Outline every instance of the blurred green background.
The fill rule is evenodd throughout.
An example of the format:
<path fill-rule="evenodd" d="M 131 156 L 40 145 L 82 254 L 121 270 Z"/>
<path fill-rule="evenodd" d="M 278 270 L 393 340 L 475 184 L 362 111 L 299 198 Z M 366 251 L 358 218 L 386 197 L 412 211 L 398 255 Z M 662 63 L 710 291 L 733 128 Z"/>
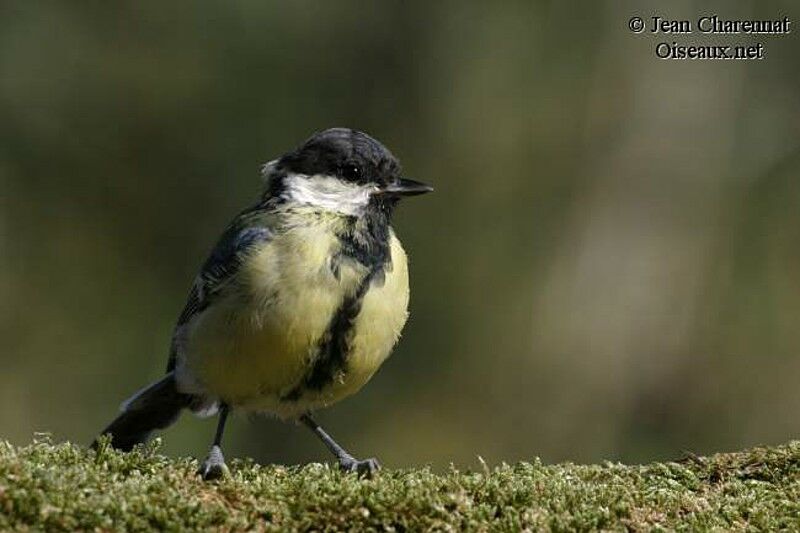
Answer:
<path fill-rule="evenodd" d="M 358 455 L 376 455 L 390 466 L 477 464 L 477 454 L 491 463 L 541 457 L 546 461 L 649 460 L 800 438 L 800 46 L 796 32 L 786 36 L 715 37 L 634 35 L 626 27 L 631 15 L 691 18 L 716 12 L 726 18 L 800 18 L 796 1 L 676 2 L 667 10 L 655 2 L 210 2 L 2 2 L 0 20 L 0 437 L 24 444 L 36 431 L 87 444 L 126 396 L 163 373 L 171 331 L 195 272 L 228 220 L 259 193 L 259 165 L 291 148 L 315 131 L 333 126 L 361 128 L 383 141 L 400 157 L 409 176 L 435 184 L 436 194 L 403 204 L 394 223 L 413 261 L 411 319 L 393 356 L 362 393 L 320 414 L 320 422 Z M 324 448 L 302 427 L 241 415 L 228 426 L 227 454 L 283 463 L 329 460 Z M 764 42 L 766 59 L 746 62 L 674 62 L 655 59 L 653 49 L 661 40 L 694 43 Z M 215 421 L 185 417 L 164 436 L 166 453 L 204 455 Z"/>

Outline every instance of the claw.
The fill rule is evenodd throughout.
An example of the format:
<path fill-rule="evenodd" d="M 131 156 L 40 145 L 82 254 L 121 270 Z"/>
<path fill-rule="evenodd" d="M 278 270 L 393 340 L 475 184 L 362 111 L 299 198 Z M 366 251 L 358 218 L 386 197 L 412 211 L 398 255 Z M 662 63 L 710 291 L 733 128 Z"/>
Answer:
<path fill-rule="evenodd" d="M 224 460 L 224 457 L 219 446 L 213 446 L 210 451 L 207 457 L 203 462 L 197 472 L 198 475 L 201 476 L 204 481 L 209 481 L 219 479 L 228 476 L 230 472 Z"/>
<path fill-rule="evenodd" d="M 364 460 L 357 460 L 351 457 L 340 459 L 340 467 L 344 472 L 351 473 L 357 473 L 361 477 L 371 478 L 376 472 L 380 470 L 380 465 L 377 459 L 373 458 L 369 458 Z"/>

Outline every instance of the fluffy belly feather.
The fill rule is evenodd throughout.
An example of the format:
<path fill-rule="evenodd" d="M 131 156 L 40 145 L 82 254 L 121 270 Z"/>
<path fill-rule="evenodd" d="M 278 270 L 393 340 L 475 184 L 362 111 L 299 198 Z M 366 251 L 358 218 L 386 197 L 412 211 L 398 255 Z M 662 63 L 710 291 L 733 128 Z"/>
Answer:
<path fill-rule="evenodd" d="M 358 391 L 370 378 L 389 355 L 406 321 L 408 300 L 408 274 L 405 252 L 393 234 L 391 240 L 391 262 L 386 265 L 384 275 L 376 279 L 364 294 L 359 310 L 347 334 L 347 352 L 344 366 L 325 386 L 318 389 L 300 387 L 316 362 L 332 318 L 346 297 L 352 296 L 367 273 L 367 269 L 354 261 L 342 261 L 334 273 L 330 263 L 335 256 L 338 241 L 328 233 L 310 234 L 306 233 L 275 240 L 256 253 L 236 281 L 237 285 L 226 297 L 198 317 L 191 327 L 179 372 L 195 384 L 192 388 L 241 409 L 269 413 L 286 418 L 295 417 L 307 411 L 328 405 Z"/>

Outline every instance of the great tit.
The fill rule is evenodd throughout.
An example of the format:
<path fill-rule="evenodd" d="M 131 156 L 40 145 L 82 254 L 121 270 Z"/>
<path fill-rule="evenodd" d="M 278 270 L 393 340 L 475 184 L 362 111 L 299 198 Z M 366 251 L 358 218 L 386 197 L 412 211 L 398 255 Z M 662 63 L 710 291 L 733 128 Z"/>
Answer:
<path fill-rule="evenodd" d="M 311 413 L 355 393 L 370 379 L 393 349 L 407 320 L 409 296 L 407 256 L 389 222 L 400 199 L 433 191 L 431 186 L 402 177 L 400 163 L 388 149 L 369 135 L 352 129 L 333 128 L 315 134 L 297 148 L 263 166 L 264 187 L 258 202 L 235 217 L 216 244 L 194 281 L 173 333 L 166 376 L 136 393 L 122 405 L 120 414 L 100 433 L 110 435 L 111 446 L 126 451 L 147 439 L 154 430 L 167 428 L 185 408 L 200 416 L 218 415 L 218 425 L 211 449 L 198 473 L 209 480 L 227 472 L 220 444 L 228 414 L 233 410 L 271 414 L 285 420 L 299 420 L 311 429 L 335 456 L 342 470 L 370 474 L 380 466 L 375 459 L 357 460 L 329 436 L 314 420 Z"/>

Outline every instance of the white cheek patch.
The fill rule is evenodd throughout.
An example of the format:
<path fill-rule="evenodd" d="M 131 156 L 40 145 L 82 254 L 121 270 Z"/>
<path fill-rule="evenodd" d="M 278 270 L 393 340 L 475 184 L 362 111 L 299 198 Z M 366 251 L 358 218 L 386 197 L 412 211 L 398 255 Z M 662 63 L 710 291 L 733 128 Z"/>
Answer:
<path fill-rule="evenodd" d="M 350 215 L 360 215 L 368 204 L 372 193 L 377 189 L 373 186 L 349 183 L 332 176 L 322 175 L 309 176 L 300 174 L 288 174 L 285 179 L 285 189 L 284 198 L 302 204 Z"/>

